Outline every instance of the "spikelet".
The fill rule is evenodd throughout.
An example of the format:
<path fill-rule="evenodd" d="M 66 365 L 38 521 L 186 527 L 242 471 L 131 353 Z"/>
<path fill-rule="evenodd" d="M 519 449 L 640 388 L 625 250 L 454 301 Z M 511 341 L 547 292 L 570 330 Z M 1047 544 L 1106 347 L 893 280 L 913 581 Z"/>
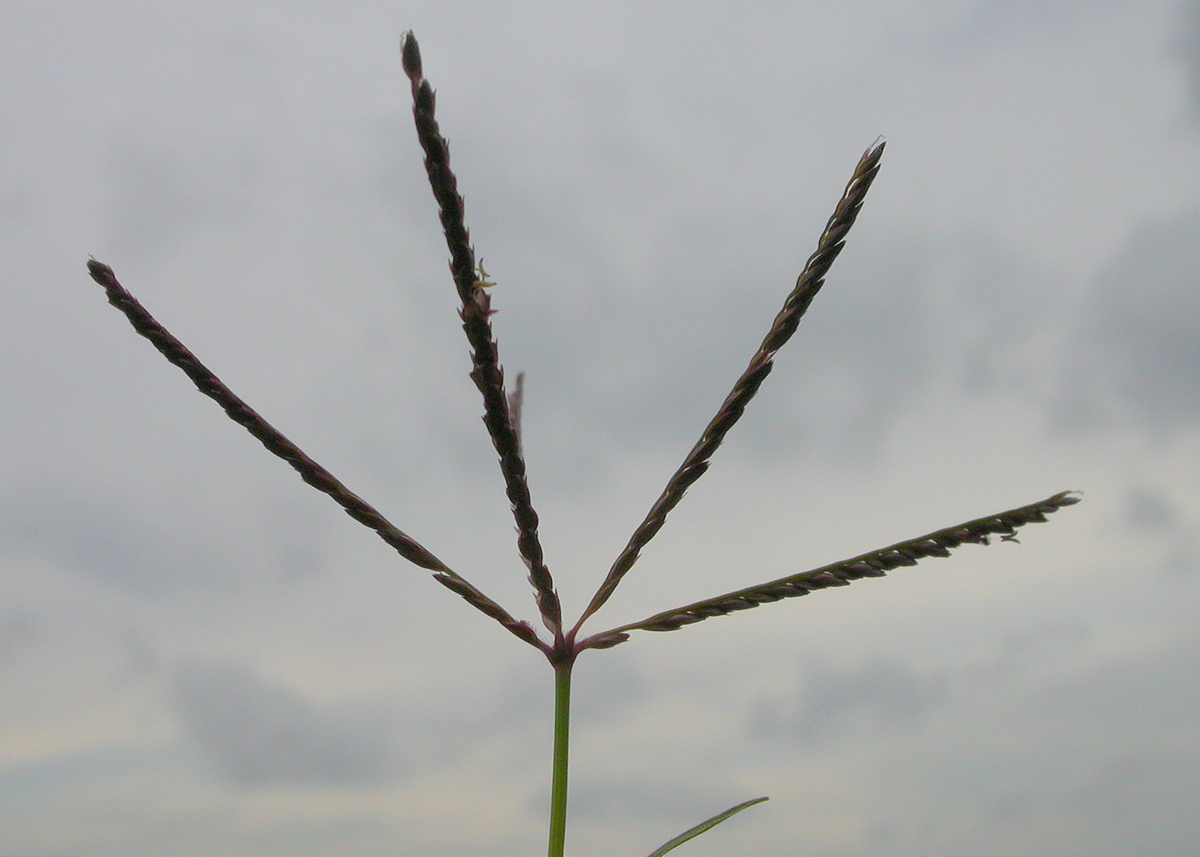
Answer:
<path fill-rule="evenodd" d="M 575 631 L 607 601 L 638 558 L 640 552 L 662 527 L 668 514 L 681 500 L 689 487 L 706 472 L 711 457 L 772 369 L 774 356 L 795 332 L 801 318 L 824 283 L 825 275 L 843 247 L 846 236 L 854 223 L 878 170 L 885 143 L 877 142 L 863 154 L 819 240 L 817 249 L 810 257 L 764 339 L 740 378 L 681 465 L 670 478 L 666 487 L 615 562 L 576 626 Z"/>
<path fill-rule="evenodd" d="M 457 190 L 457 180 L 449 165 L 449 146 L 440 133 L 435 116 L 435 96 L 430 83 L 424 79 L 419 47 L 411 32 L 406 34 L 402 43 L 402 65 L 411 83 L 414 119 L 420 143 L 424 151 L 427 176 L 439 208 L 441 222 L 451 257 L 450 268 L 462 305 L 460 316 L 472 351 L 473 367 L 471 377 L 484 398 L 484 423 L 498 455 L 508 497 L 517 527 L 518 550 L 526 565 L 542 619 L 557 641 L 562 639 L 561 605 L 545 562 L 538 532 L 538 516 L 532 505 L 520 441 L 511 418 L 502 369 L 490 322 L 491 296 L 485 287 L 491 286 L 481 265 L 477 265 L 464 218 L 465 203 Z"/>
<path fill-rule="evenodd" d="M 544 650 L 549 650 L 526 623 L 518 622 L 499 605 L 451 569 L 415 540 L 397 528 L 372 506 L 352 492 L 237 396 L 164 327 L 119 283 L 111 267 L 93 259 L 88 262 L 88 271 L 92 278 L 105 289 L 109 302 L 124 313 L 136 331 L 151 342 L 166 359 L 184 371 L 200 391 L 218 403 L 232 420 L 245 428 L 271 452 L 291 465 L 305 482 L 331 497 L 355 520 L 373 530 L 403 557 L 418 566 L 433 571 L 436 579 L 462 596 L 475 607 L 495 619 L 520 638 Z"/>
<path fill-rule="evenodd" d="M 866 577 L 880 577 L 892 569 L 917 565 L 919 560 L 929 557 L 948 557 L 951 550 L 967 543 L 987 545 L 994 535 L 1009 542 L 1018 528 L 1027 524 L 1045 522 L 1048 515 L 1061 508 L 1079 502 L 1080 496 L 1074 492 L 1062 492 L 1042 501 L 940 530 L 842 561 L 659 613 L 646 619 L 601 633 L 580 642 L 579 647 L 609 648 L 624 641 L 632 630 L 670 631 L 711 618 L 806 594 L 821 589 L 847 585 L 852 581 Z"/>

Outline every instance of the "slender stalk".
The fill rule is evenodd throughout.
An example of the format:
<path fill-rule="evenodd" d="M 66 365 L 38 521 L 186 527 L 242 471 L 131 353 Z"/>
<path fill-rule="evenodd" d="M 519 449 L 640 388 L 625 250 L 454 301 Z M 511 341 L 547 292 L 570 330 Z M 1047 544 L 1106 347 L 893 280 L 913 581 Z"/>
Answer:
<path fill-rule="evenodd" d="M 568 781 L 568 763 L 571 673 L 573 662 L 555 664 L 555 706 L 551 804 L 548 857 L 563 857 L 565 842 Z"/>

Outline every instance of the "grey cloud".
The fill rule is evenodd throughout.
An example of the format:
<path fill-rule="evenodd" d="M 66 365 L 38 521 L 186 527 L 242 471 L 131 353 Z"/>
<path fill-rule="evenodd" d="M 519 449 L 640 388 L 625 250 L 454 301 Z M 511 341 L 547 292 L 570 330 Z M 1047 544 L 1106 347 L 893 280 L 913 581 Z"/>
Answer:
<path fill-rule="evenodd" d="M 1051 625 L 1011 639 L 993 657 L 977 665 L 919 673 L 901 664 L 890 670 L 867 665 L 829 674 L 833 708 L 854 709 L 869 686 L 891 687 L 881 697 L 906 700 L 890 706 L 892 723 L 910 717 L 913 686 L 943 687 L 936 729 L 908 730 L 901 741 L 889 740 L 883 728 L 860 729 L 844 744 L 866 760 L 867 770 L 845 776 L 859 785 L 855 797 L 872 795 L 883 803 L 863 813 L 863 828 L 876 825 L 887 841 L 887 852 L 905 857 L 1028 853 L 1066 855 L 1144 853 L 1164 857 L 1186 853 L 1197 830 L 1194 731 L 1198 685 L 1179 677 L 1194 675 L 1197 657 L 1194 635 L 1177 641 L 1172 650 L 1143 650 L 1116 661 L 1094 658 L 1097 649 L 1081 650 L 1088 637 L 1065 625 Z M 879 853 L 873 842 L 846 845 L 846 856 Z M 888 726 L 886 718 L 876 713 L 873 727 Z M 768 735 L 775 754 L 780 733 Z"/>
<path fill-rule="evenodd" d="M 586 111 L 593 161 L 604 166 L 591 175 L 606 179 L 608 190 L 624 211 L 652 210 L 652 202 L 663 198 L 672 185 L 670 168 L 643 140 L 633 113 L 633 95 L 629 82 L 617 76 L 582 73 L 575 79 L 575 88 Z"/>
<path fill-rule="evenodd" d="M 1007 635 L 1000 643 L 992 656 L 976 663 L 965 665 L 953 673 L 953 680 L 957 686 L 980 688 L 1005 682 L 1026 668 L 1057 659 L 1069 658 L 1093 638 L 1093 630 L 1076 622 L 1054 621 L 1042 625 Z"/>
<path fill-rule="evenodd" d="M 1096 311 L 1094 327 L 1098 347 L 1103 344 L 1113 364 L 1119 389 L 1151 422 L 1190 423 L 1200 417 L 1200 291 L 1195 287 L 1200 265 L 1200 215 L 1193 213 L 1177 221 L 1147 225 L 1134 239 L 1126 254 L 1100 282 L 1092 305 Z"/>
<path fill-rule="evenodd" d="M 1195 673 L 1195 640 L 1186 640 L 1175 652 L 1159 652 L 1116 665 L 1111 663 L 1037 682 L 1032 689 L 1014 688 L 1014 693 L 988 698 L 993 711 L 976 710 L 981 723 L 1002 722 L 1014 727 L 1003 741 L 992 745 L 985 732 L 979 752 L 969 753 L 969 762 L 955 757 L 962 746 L 932 750 L 933 780 L 942 786 L 938 800 L 943 808 L 981 812 L 940 847 L 910 852 L 940 855 L 965 854 L 1050 853 L 1068 855 L 1142 853 L 1165 857 L 1187 853 L 1197 834 L 1194 731 L 1196 696 L 1195 683 L 1178 679 Z"/>
<path fill-rule="evenodd" d="M 29 226 L 30 222 L 34 220 L 36 205 L 36 198 L 33 192 L 26 186 L 7 186 L 0 191 L 0 234 L 13 234 Z"/>
<path fill-rule="evenodd" d="M 899 663 L 880 659 L 869 661 L 854 669 L 841 673 L 820 669 L 813 672 L 806 685 L 803 704 L 795 723 L 798 733 L 818 738 L 833 728 L 853 728 L 856 723 L 867 726 L 914 723 L 930 712 L 946 696 L 946 678 L 924 676 Z"/>
<path fill-rule="evenodd" d="M 276 555 L 273 565 L 283 579 L 293 581 L 314 576 L 328 568 L 332 561 L 326 540 L 329 527 L 329 517 L 320 516 L 312 505 L 304 503 L 292 496 L 271 499 L 263 504 L 263 526 L 273 534 L 273 544 Z"/>
<path fill-rule="evenodd" d="M 835 734 L 915 724 L 931 712 L 946 696 L 951 686 L 946 674 L 923 675 L 905 665 L 883 658 L 875 658 L 849 669 L 837 670 L 824 665 L 815 665 L 808 670 L 797 702 L 762 701 L 751 718 L 751 731 L 773 738 L 788 738 L 808 744 L 816 744 Z"/>
<path fill-rule="evenodd" d="M 1140 422 L 1159 431 L 1193 426 L 1200 417 L 1200 291 L 1195 287 L 1200 269 L 1200 211 L 1191 211 L 1174 218 L 1148 223 L 1137 232 L 1119 258 L 1098 278 L 1089 292 L 1071 348 L 1071 370 L 1066 374 L 1057 406 L 1060 414 L 1102 423 L 1128 411 Z"/>
<path fill-rule="evenodd" d="M 801 687 L 795 700 L 761 700 L 751 719 L 751 731 L 773 738 L 789 738 L 813 745 L 840 734 L 863 735 L 876 728 L 916 727 L 942 707 L 961 702 L 961 698 L 1008 684 L 1032 666 L 1071 657 L 1091 636 L 1087 628 L 1067 623 L 1050 623 L 1006 636 L 989 656 L 972 662 L 922 669 L 882 656 L 871 656 L 859 664 L 842 668 L 816 662 L 801 671 Z"/>
<path fill-rule="evenodd" d="M 1115 853 L 1140 853 L 1183 854 L 1190 849 L 1200 831 L 1200 827 L 1195 820 L 1194 777 L 1200 759 L 1191 748 L 1182 747 L 1176 752 L 1151 751 L 1146 753 L 1118 755 L 1099 765 L 1062 796 L 1060 807 L 1063 814 L 1076 819 Z M 1114 813 L 1114 807 L 1123 808 L 1124 812 Z M 1151 843 L 1151 851 L 1146 852 L 1145 843 Z"/>
<path fill-rule="evenodd" d="M 386 711 L 319 705 L 281 684 L 266 680 L 235 664 L 210 665 L 191 663 L 178 666 L 171 685 L 175 707 L 189 736 L 209 755 L 222 773 L 238 785 L 253 787 L 283 784 L 324 784 L 347 785 L 393 779 L 405 769 L 393 741 L 396 724 Z"/>
<path fill-rule="evenodd" d="M 114 147 L 110 157 L 112 190 L 114 196 L 112 237 L 117 253 L 134 256 L 158 252 L 192 230 L 235 217 L 245 212 L 253 196 L 260 171 L 257 161 L 245 152 L 232 148 L 211 157 L 223 159 L 213 163 L 188 159 L 178 151 L 144 144 L 122 144 Z"/>
<path fill-rule="evenodd" d="M 1188 88 L 1189 106 L 1194 114 L 1200 111 L 1200 2 L 1189 0 L 1181 5 L 1176 32 L 1171 44 L 1172 52 L 1183 65 Z"/>
<path fill-rule="evenodd" d="M 1159 568 L 1166 574 L 1190 573 L 1197 569 L 1197 553 L 1195 540 L 1188 522 L 1182 518 L 1176 505 L 1166 493 L 1148 485 L 1134 485 L 1129 488 L 1126 499 L 1125 520 L 1131 528 L 1157 536 L 1163 540 L 1165 554 Z"/>
<path fill-rule="evenodd" d="M 74 572 L 85 573 L 127 590 L 151 594 L 163 593 L 202 573 L 201 568 L 212 567 L 209 551 L 191 539 L 163 531 L 163 522 L 140 519 L 138 512 L 125 506 L 117 495 L 90 493 L 80 488 L 53 484 L 14 486 L 0 494 L 0 537 L 15 547 L 43 556 Z"/>
<path fill-rule="evenodd" d="M 1140 854 L 1168 857 L 1187 854 L 1197 834 L 1193 781 L 1197 760 L 1190 748 L 1181 747 L 1169 756 L 1158 751 L 1071 753 L 1065 758 L 1039 735 L 1025 745 L 1008 749 L 1021 758 L 1021 771 L 971 769 L 982 762 L 977 756 L 961 762 L 936 755 L 938 767 L 926 775 L 946 788 L 944 793 L 923 793 L 924 804 L 894 829 L 894 843 L 888 852 L 905 857 L 951 857 L 966 854 L 996 857 L 1020 852 L 1081 857 L 1096 854 Z M 879 853 L 865 848 L 845 852 L 854 855 Z"/>
<path fill-rule="evenodd" d="M 226 591 L 238 581 L 269 576 L 287 586 L 324 570 L 328 564 L 324 539 L 329 520 L 308 506 L 286 499 L 256 503 L 253 515 L 242 515 L 240 520 L 205 519 L 198 525 L 188 519 L 195 498 L 170 497 L 150 507 L 140 491 L 129 494 L 49 481 L 40 484 L 18 483 L 0 491 L 0 544 L 50 561 L 69 571 L 137 595 L 161 597 L 200 586 L 211 592 Z"/>
<path fill-rule="evenodd" d="M 580 723 L 601 722 L 633 711 L 645 696 L 646 690 L 645 680 L 630 657 L 619 657 L 615 652 L 607 657 L 590 659 L 575 670 L 577 678 L 573 692 L 573 711 Z"/>
<path fill-rule="evenodd" d="M 1125 4 L 1130 0 L 1108 0 L 1098 3 L 1093 0 L 985 0 L 974 5 L 959 35 L 972 35 L 978 38 L 1035 34 L 1042 37 L 1052 33 L 1060 38 L 1067 38 L 1088 16 L 1102 10 L 1108 11 Z"/>
<path fill-rule="evenodd" d="M 1158 530 L 1171 527 L 1177 522 L 1177 515 L 1170 501 L 1162 491 L 1146 485 L 1138 485 L 1130 488 L 1126 500 L 1126 521 L 1132 526 L 1139 529 Z"/>
<path fill-rule="evenodd" d="M 0 614 L 0 665 L 16 655 L 27 645 L 37 640 L 41 633 L 39 626 L 35 619 L 25 611 L 18 609 L 9 609 Z"/>

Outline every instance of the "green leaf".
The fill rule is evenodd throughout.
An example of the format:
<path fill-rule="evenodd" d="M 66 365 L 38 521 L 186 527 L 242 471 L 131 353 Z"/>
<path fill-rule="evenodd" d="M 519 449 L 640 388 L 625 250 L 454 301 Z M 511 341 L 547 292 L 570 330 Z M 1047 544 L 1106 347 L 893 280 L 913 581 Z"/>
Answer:
<path fill-rule="evenodd" d="M 669 841 L 649 855 L 649 857 L 661 857 L 678 846 L 714 827 L 739 812 L 753 805 L 766 801 L 769 797 L 759 797 L 739 804 L 693 827 Z"/>

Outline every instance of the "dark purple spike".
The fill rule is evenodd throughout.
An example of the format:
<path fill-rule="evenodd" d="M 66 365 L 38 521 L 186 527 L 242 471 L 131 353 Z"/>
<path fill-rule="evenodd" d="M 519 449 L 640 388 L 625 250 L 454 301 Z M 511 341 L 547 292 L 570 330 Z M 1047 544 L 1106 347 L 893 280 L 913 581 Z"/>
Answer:
<path fill-rule="evenodd" d="M 707 468 L 708 460 L 740 417 L 771 369 L 775 354 L 795 332 L 801 317 L 824 282 L 824 276 L 841 249 L 844 237 L 853 224 L 867 192 L 877 173 L 884 145 L 880 143 L 864 152 L 833 214 L 827 223 L 816 250 L 809 258 L 792 291 L 785 300 L 770 329 L 739 379 L 684 461 L 668 481 L 667 485 L 613 564 L 573 631 L 577 632 L 586 620 L 604 605 L 637 559 L 641 550 L 662 526 L 666 516 L 682 498 L 685 491 Z"/>
<path fill-rule="evenodd" d="M 712 617 L 803 594 L 813 590 L 846 585 L 852 580 L 867 576 L 883 576 L 885 570 L 900 565 L 909 566 L 917 564 L 917 558 L 948 556 L 949 550 L 967 542 L 988 543 L 988 531 L 997 526 L 1008 526 L 1002 522 L 1036 523 L 1045 520 L 1045 515 L 1080 501 L 1073 492 L 1063 492 L 1040 502 L 944 529 L 829 565 L 673 609 L 583 640 L 577 645 L 580 650 L 589 648 L 593 641 L 635 630 L 668 631 Z"/>

